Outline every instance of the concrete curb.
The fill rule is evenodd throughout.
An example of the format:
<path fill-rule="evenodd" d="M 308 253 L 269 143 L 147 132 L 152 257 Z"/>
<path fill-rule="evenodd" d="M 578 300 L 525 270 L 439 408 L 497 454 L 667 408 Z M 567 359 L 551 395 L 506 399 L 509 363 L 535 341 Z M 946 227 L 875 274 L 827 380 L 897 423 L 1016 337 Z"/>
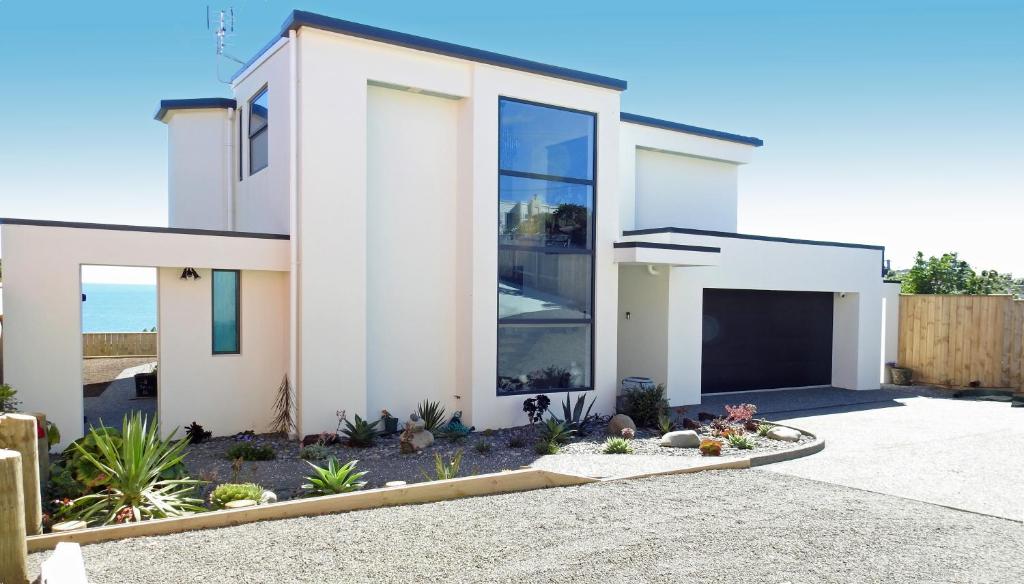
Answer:
<path fill-rule="evenodd" d="M 415 484 L 306 499 L 296 499 L 267 505 L 209 512 L 182 517 L 84 529 L 79 531 L 46 534 L 26 537 L 29 553 L 53 549 L 60 542 L 88 544 L 129 538 L 173 534 L 188 531 L 225 527 L 261 521 L 329 514 L 391 506 L 428 503 L 463 498 L 621 480 L 630 480 L 658 476 L 695 473 L 708 470 L 743 469 L 806 456 L 821 451 L 825 442 L 808 431 L 792 428 L 815 439 L 810 443 L 787 451 L 737 458 L 708 458 L 706 463 L 687 468 L 606 478 L 596 478 L 532 468 Z"/>

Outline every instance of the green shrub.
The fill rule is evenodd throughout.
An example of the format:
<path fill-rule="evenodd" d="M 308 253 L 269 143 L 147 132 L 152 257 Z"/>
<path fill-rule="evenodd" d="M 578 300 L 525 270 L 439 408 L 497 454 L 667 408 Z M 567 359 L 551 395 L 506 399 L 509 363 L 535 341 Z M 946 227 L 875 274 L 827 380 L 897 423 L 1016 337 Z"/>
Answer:
<path fill-rule="evenodd" d="M 762 437 L 766 437 L 768 433 L 774 426 L 773 424 L 765 423 L 759 423 L 756 430 L 757 435 Z"/>
<path fill-rule="evenodd" d="M 675 423 L 669 415 L 663 413 L 659 415 L 657 422 L 657 426 L 659 431 L 663 435 L 675 430 Z"/>
<path fill-rule="evenodd" d="M 321 460 L 327 458 L 328 450 L 322 443 L 317 442 L 300 448 L 299 457 L 304 460 Z"/>
<path fill-rule="evenodd" d="M 191 497 L 193 490 L 203 482 L 187 478 L 164 479 L 184 460 L 187 438 L 173 442 L 175 431 L 166 439 L 161 439 L 157 424 L 149 424 L 139 412 L 124 417 L 122 434 L 116 437 L 104 429 L 91 429 L 89 434 L 97 452 L 91 452 L 81 445 L 75 446 L 85 461 L 95 466 L 104 478 L 101 491 L 77 498 L 64 515 L 89 522 L 98 520 L 103 525 L 177 516 L 204 511 L 200 500 Z"/>
<path fill-rule="evenodd" d="M 342 432 L 348 439 L 348 445 L 355 447 L 367 447 L 372 446 L 378 434 L 377 427 L 379 420 L 372 422 L 363 419 L 356 413 L 354 422 L 344 421 L 345 427 Z"/>
<path fill-rule="evenodd" d="M 629 454 L 633 452 L 632 447 L 627 439 L 620 437 L 611 437 L 606 440 L 602 451 L 606 454 Z"/>
<path fill-rule="evenodd" d="M 435 432 L 445 424 L 445 408 L 439 403 L 441 402 L 425 400 L 417 406 L 417 415 L 424 421 L 425 429 L 433 433 Z"/>
<path fill-rule="evenodd" d="M 457 450 L 446 463 L 439 453 L 434 454 L 434 476 L 424 473 L 424 476 L 428 481 L 453 479 L 457 477 L 459 472 L 463 455 L 463 450 Z"/>
<path fill-rule="evenodd" d="M 652 428 L 657 427 L 659 417 L 666 413 L 668 406 L 668 401 L 665 395 L 665 387 L 662 383 L 654 387 L 638 388 L 632 388 L 625 391 L 623 413 L 629 416 L 637 426 Z"/>
<path fill-rule="evenodd" d="M 481 454 L 485 454 L 489 453 L 492 449 L 492 444 L 488 441 L 484 440 L 480 440 L 474 444 L 474 448 L 477 452 Z"/>
<path fill-rule="evenodd" d="M 544 455 L 553 455 L 559 453 L 559 446 L 557 442 L 542 440 L 535 443 L 534 450 L 537 454 Z"/>
<path fill-rule="evenodd" d="M 568 443 L 575 431 L 567 427 L 566 423 L 551 417 L 546 420 L 539 428 L 539 436 L 542 441 L 560 445 Z"/>
<path fill-rule="evenodd" d="M 222 509 L 228 502 L 239 500 L 252 500 L 260 503 L 264 489 L 253 483 L 226 483 L 217 486 L 210 495 L 210 503 L 213 508 L 218 509 Z"/>
<path fill-rule="evenodd" d="M 21 402 L 16 397 L 17 391 L 7 384 L 0 384 L 0 414 L 5 413 L 13 413 L 18 411 L 18 408 Z"/>
<path fill-rule="evenodd" d="M 314 470 L 315 475 L 305 477 L 308 482 L 300 487 L 307 491 L 306 496 L 318 496 L 345 493 L 361 489 L 365 486 L 366 482 L 358 480 L 366 475 L 366 471 L 354 472 L 358 460 L 353 460 L 341 466 L 335 457 L 331 456 L 327 461 L 327 467 L 320 467 L 311 463 L 307 462 Z"/>
<path fill-rule="evenodd" d="M 754 440 L 744 434 L 733 433 L 729 435 L 727 438 L 729 445 L 734 448 L 745 450 L 753 449 L 755 446 Z"/>
<path fill-rule="evenodd" d="M 264 461 L 276 459 L 276 454 L 272 447 L 268 445 L 257 445 L 249 441 L 239 441 L 232 445 L 227 451 L 227 458 L 233 460 L 241 459 L 247 461 Z"/>

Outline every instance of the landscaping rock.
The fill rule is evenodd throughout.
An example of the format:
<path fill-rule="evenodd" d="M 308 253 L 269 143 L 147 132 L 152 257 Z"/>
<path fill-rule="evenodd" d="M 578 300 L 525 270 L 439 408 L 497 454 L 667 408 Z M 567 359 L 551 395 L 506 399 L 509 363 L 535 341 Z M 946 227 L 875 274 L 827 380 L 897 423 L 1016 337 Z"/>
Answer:
<path fill-rule="evenodd" d="M 401 435 L 399 440 L 400 444 L 400 452 L 404 454 L 409 454 L 422 451 L 434 443 L 434 435 L 429 431 L 425 429 L 425 422 L 413 413 L 405 424 L 404 430 Z"/>
<path fill-rule="evenodd" d="M 624 414 L 617 414 L 610 419 L 608 426 L 608 434 L 614 436 L 622 436 L 622 430 L 625 428 L 629 428 L 635 432 L 636 426 L 633 420 L 628 416 Z"/>
<path fill-rule="evenodd" d="M 698 430 L 702 427 L 700 423 L 690 418 L 683 418 L 682 423 L 682 427 L 687 430 Z"/>
<path fill-rule="evenodd" d="M 267 504 L 276 503 L 278 500 L 277 495 L 272 491 L 264 490 L 261 496 L 259 503 L 260 505 Z"/>
<path fill-rule="evenodd" d="M 775 426 L 767 433 L 767 437 L 776 440 L 791 442 L 798 442 L 800 439 L 801 433 L 797 430 L 791 428 L 780 426 Z"/>
<path fill-rule="evenodd" d="M 719 418 L 721 416 L 708 412 L 704 411 L 698 413 L 698 420 L 702 422 L 708 422 L 713 421 Z"/>
<path fill-rule="evenodd" d="M 234 509 L 248 507 L 257 505 L 256 501 L 249 499 L 240 499 L 238 500 L 230 501 L 223 505 L 225 509 Z"/>
<path fill-rule="evenodd" d="M 692 430 L 683 430 L 670 432 L 664 435 L 661 439 L 660 445 L 665 447 L 682 448 L 695 448 L 699 447 L 701 441 L 697 433 Z"/>

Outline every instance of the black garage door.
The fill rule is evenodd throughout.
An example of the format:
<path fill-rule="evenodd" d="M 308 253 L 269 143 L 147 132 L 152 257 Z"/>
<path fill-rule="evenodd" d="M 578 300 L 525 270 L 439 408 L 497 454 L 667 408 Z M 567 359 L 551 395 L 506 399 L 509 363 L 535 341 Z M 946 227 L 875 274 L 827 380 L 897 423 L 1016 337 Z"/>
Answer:
<path fill-rule="evenodd" d="M 833 308 L 833 293 L 706 289 L 703 298 L 703 330 L 702 393 L 819 385 L 831 384 Z"/>

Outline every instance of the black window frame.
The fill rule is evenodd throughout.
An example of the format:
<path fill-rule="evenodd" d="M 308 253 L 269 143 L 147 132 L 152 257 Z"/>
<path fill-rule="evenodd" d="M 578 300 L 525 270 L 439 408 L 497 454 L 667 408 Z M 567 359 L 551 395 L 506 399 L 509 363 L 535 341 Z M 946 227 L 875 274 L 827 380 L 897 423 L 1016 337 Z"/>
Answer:
<path fill-rule="evenodd" d="M 269 167 L 269 136 L 267 142 L 266 164 L 254 170 L 252 161 L 253 151 L 253 140 L 263 134 L 268 132 L 269 128 L 269 86 L 265 85 L 248 100 L 247 134 L 248 138 L 247 142 L 248 154 L 248 176 L 252 176 Z M 259 99 L 266 94 L 268 103 L 265 116 L 266 122 L 263 126 L 254 132 L 252 128 L 252 117 L 254 109 L 253 103 Z"/>
<path fill-rule="evenodd" d="M 241 293 L 241 274 L 240 270 L 234 269 L 212 269 L 210 278 L 211 282 L 211 350 L 213 355 L 237 355 L 241 353 L 241 303 L 240 299 Z M 216 299 L 217 297 L 215 292 L 216 280 L 215 276 L 218 272 L 235 273 L 235 326 L 236 350 L 232 351 L 219 351 L 216 347 L 216 331 L 214 311 L 216 310 Z"/>
<path fill-rule="evenodd" d="M 499 397 L 540 394 L 551 394 L 593 391 L 595 387 L 596 355 L 595 351 L 596 323 L 595 315 L 596 299 L 597 198 L 599 115 L 594 112 L 499 95 L 497 123 L 498 129 L 497 152 L 497 191 L 500 213 L 501 177 L 506 176 L 576 184 L 589 186 L 591 190 L 590 244 L 588 249 L 545 248 L 538 246 L 529 246 L 501 243 L 501 232 L 497 234 L 497 251 L 505 248 L 542 253 L 564 253 L 590 256 L 590 319 L 532 319 L 500 318 L 499 266 L 496 266 L 495 280 L 496 310 L 496 333 L 505 325 L 557 325 L 574 324 L 589 325 L 589 353 L 588 385 L 584 387 L 566 388 L 533 388 L 516 391 L 500 391 L 500 353 L 497 337 L 495 347 L 495 395 Z M 503 170 L 501 166 L 501 103 L 505 101 L 587 115 L 593 119 L 592 170 L 590 179 L 583 179 L 512 170 Z"/>

